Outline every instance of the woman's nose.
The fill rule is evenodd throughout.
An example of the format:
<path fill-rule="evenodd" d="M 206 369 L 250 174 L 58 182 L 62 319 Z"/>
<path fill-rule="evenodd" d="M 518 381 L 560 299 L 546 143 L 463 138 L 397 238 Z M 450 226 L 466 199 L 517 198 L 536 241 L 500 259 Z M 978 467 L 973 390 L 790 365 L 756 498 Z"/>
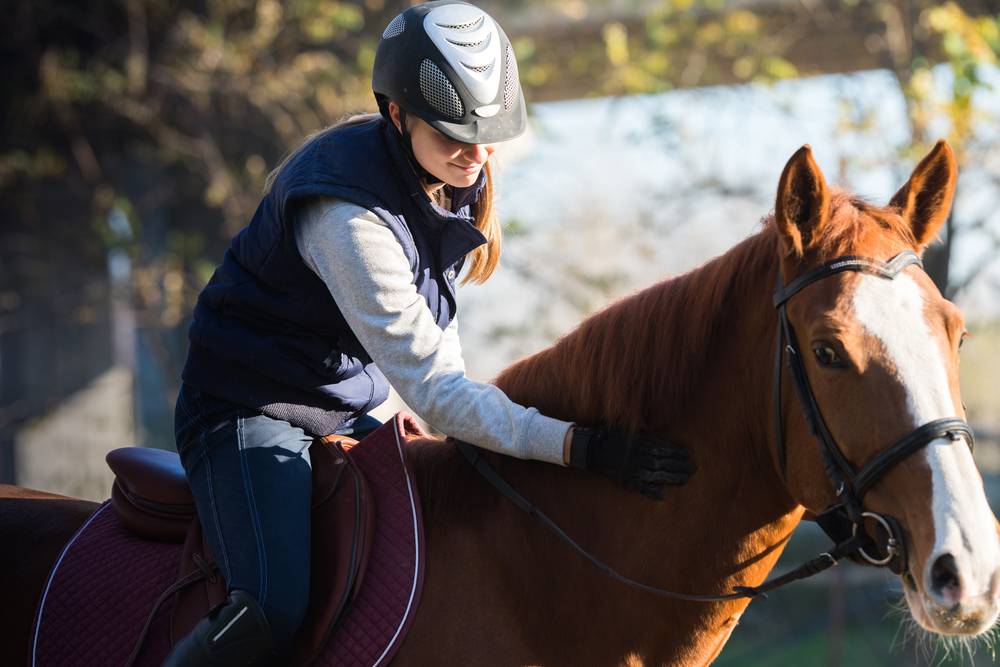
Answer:
<path fill-rule="evenodd" d="M 478 163 L 485 163 L 495 149 L 495 144 L 470 144 L 466 152 L 468 159 L 473 160 Z"/>

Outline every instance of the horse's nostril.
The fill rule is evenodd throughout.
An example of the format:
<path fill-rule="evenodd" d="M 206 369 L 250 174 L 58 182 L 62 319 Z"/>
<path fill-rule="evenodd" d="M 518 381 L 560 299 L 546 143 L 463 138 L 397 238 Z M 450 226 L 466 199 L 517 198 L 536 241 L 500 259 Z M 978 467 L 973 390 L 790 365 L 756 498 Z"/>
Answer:
<path fill-rule="evenodd" d="M 943 554 L 934 561 L 930 574 L 932 592 L 950 603 L 956 603 L 961 599 L 962 587 L 957 564 L 952 554 Z"/>

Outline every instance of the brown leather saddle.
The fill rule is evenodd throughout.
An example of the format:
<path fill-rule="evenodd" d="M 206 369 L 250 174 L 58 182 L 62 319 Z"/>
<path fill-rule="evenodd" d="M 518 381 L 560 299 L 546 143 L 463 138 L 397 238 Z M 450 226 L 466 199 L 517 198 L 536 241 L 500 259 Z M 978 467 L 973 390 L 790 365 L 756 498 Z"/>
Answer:
<path fill-rule="evenodd" d="M 361 586 L 374 531 L 375 510 L 373 498 L 364 476 L 345 451 L 358 443 L 350 438 L 332 436 L 315 441 L 310 450 L 313 473 L 311 556 L 311 595 L 305 620 L 294 641 L 296 665 L 308 664 L 316 657 Z M 111 503 L 122 524 L 133 533 L 146 539 L 183 544 L 183 556 L 175 584 L 165 591 L 165 597 L 175 597 L 170 622 L 171 645 L 188 633 L 210 608 L 226 599 L 225 583 L 204 540 L 194 503 L 179 457 L 174 452 L 140 447 L 128 447 L 111 451 L 106 459 L 116 477 L 111 496 Z"/>

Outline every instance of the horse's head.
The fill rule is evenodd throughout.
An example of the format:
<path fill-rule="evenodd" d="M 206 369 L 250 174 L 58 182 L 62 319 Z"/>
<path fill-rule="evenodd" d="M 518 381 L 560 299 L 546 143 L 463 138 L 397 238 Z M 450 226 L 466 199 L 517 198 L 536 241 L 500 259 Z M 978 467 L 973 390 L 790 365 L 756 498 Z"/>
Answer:
<path fill-rule="evenodd" d="M 959 388 L 959 348 L 966 331 L 960 310 L 944 298 L 919 265 L 910 263 L 893 277 L 861 270 L 825 273 L 786 301 L 786 315 L 823 423 L 852 470 L 857 473 L 926 423 L 965 416 Z M 911 614 L 923 628 L 948 635 L 976 635 L 990 628 L 997 617 L 1000 592 L 1000 544 L 996 521 L 985 496 L 982 480 L 965 440 L 933 431 L 884 468 L 858 503 L 863 510 L 897 519 L 908 555 L 902 577 Z M 947 143 L 939 142 L 886 207 L 873 206 L 844 194 L 830 191 L 807 146 L 799 150 L 786 165 L 779 184 L 774 219 L 780 244 L 782 281 L 786 283 L 845 256 L 860 256 L 886 262 L 904 252 L 921 253 L 934 238 L 951 210 L 956 178 L 956 161 Z M 787 451 L 787 483 L 793 498 L 816 513 L 839 500 L 824 467 L 837 468 L 836 456 L 824 455 L 792 387 L 791 373 L 785 371 L 781 402 Z"/>

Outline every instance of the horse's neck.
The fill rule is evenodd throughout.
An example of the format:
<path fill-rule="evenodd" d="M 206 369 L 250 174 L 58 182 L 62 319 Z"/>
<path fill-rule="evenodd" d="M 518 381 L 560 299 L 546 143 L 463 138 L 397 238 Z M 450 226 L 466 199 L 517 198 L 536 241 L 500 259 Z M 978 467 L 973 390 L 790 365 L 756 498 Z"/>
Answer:
<path fill-rule="evenodd" d="M 583 424 L 615 425 L 682 443 L 702 462 L 722 461 L 752 465 L 774 476 L 769 443 L 774 342 L 777 320 L 770 298 L 776 270 L 772 247 L 773 234 L 764 232 L 747 240 L 723 256 L 686 275 L 657 285 L 622 301 L 587 321 L 553 346 L 506 369 L 496 382 L 516 402 L 536 407 L 543 414 Z"/>
<path fill-rule="evenodd" d="M 737 303 L 722 293 L 717 311 L 701 315 L 716 318 L 715 322 L 692 322 L 685 312 L 636 314 L 631 322 L 626 303 L 616 306 L 620 340 L 602 339 L 599 349 L 624 351 L 621 356 L 648 360 L 643 373 L 671 374 L 671 368 L 656 368 L 654 350 L 627 351 L 636 344 L 635 327 L 660 328 L 664 346 L 691 340 L 682 327 L 695 326 L 712 334 L 702 341 L 702 366 L 685 374 L 685 409 L 651 405 L 640 417 L 644 431 L 687 445 L 699 469 L 685 487 L 668 490 L 663 503 L 654 503 L 587 473 L 571 473 L 556 467 L 505 461 L 504 475 L 572 535 L 618 570 L 663 588 L 690 593 L 717 593 L 732 590 L 733 586 L 758 584 L 774 564 L 799 515 L 775 473 L 769 448 L 770 389 L 775 325 L 769 291 L 774 272 L 763 276 L 745 275 L 741 280 L 760 284 L 756 290 L 734 284 L 717 288 L 741 297 Z M 697 662 L 707 660 L 731 629 L 746 602 L 706 605 L 678 604 L 635 592 L 607 579 L 583 559 L 556 544 L 540 530 L 527 531 L 539 541 L 533 550 L 538 577 L 555 577 L 566 585 L 546 585 L 550 595 L 579 599 L 581 587 L 594 586 L 608 615 L 601 623 L 623 624 L 621 636 L 649 642 L 647 655 L 669 655 Z M 597 359 L 572 355 L 573 342 L 570 338 L 510 369 L 498 382 L 515 401 L 535 406 L 543 413 L 574 421 L 601 422 L 604 413 L 618 409 L 601 404 L 605 377 Z M 656 382 L 637 373 L 636 386 L 651 386 Z M 569 604 L 567 608 L 593 615 L 595 609 Z M 594 626 L 593 616 L 581 620 L 584 627 Z M 519 527 L 515 544 L 526 538 Z M 608 396 L 608 402 L 619 403 L 621 396 Z M 663 633 L 663 627 L 677 628 L 677 632 Z M 594 347 L 576 346 L 583 354 Z"/>

